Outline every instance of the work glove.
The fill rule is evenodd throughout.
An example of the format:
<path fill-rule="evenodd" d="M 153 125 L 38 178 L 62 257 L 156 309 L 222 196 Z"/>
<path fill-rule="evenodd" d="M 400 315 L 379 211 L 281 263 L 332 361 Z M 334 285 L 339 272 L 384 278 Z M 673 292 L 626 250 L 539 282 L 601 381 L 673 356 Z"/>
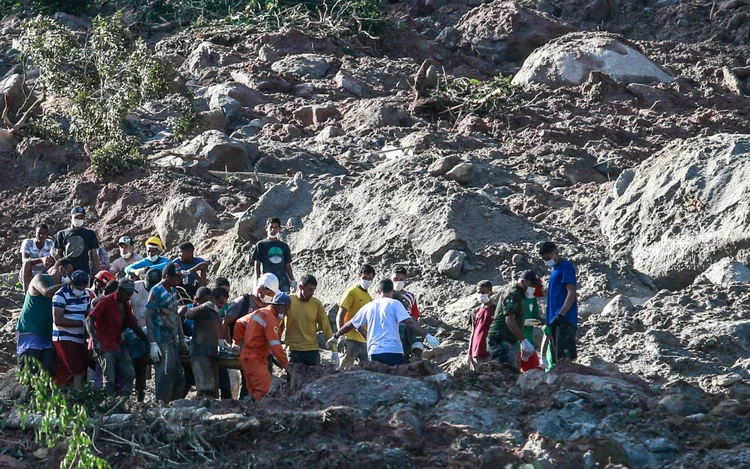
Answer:
<path fill-rule="evenodd" d="M 524 326 L 529 327 L 535 327 L 541 325 L 541 321 L 538 319 L 530 318 L 525 320 Z"/>
<path fill-rule="evenodd" d="M 331 349 L 332 346 L 337 344 L 338 340 L 335 336 L 332 336 L 331 338 L 327 340 L 326 345 L 327 348 Z"/>
<path fill-rule="evenodd" d="M 298 288 L 298 283 L 296 280 L 292 280 L 290 284 L 290 290 L 291 292 L 295 292 Z"/>
<path fill-rule="evenodd" d="M 535 349 L 533 345 L 528 339 L 524 339 L 521 343 L 521 350 L 522 360 L 524 361 L 528 360 L 535 351 Z"/>
<path fill-rule="evenodd" d="M 333 352 L 332 355 L 332 361 L 333 361 L 336 368 L 338 368 L 340 365 L 340 357 L 339 353 L 335 352 Z"/>
<path fill-rule="evenodd" d="M 564 322 L 564 316 L 558 315 L 551 321 L 550 326 L 553 327 L 558 327 L 565 323 Z"/>
<path fill-rule="evenodd" d="M 161 360 L 162 354 L 158 345 L 156 342 L 151 342 L 150 347 L 150 355 L 153 363 L 157 363 Z"/>
<path fill-rule="evenodd" d="M 235 355 L 239 355 L 241 350 L 239 346 L 235 344 L 234 346 L 233 344 L 229 350 L 231 354 Z"/>
<path fill-rule="evenodd" d="M 439 346 L 441 341 L 431 334 L 427 334 L 425 337 L 425 341 L 431 348 L 435 348 Z"/>

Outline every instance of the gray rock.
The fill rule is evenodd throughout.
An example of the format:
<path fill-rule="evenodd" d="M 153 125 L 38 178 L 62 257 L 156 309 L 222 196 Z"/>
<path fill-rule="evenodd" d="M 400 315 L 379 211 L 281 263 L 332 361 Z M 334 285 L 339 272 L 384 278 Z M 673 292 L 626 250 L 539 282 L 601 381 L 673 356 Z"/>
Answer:
<path fill-rule="evenodd" d="M 447 47 L 454 47 L 457 41 L 458 37 L 458 31 L 453 27 L 450 26 L 443 29 L 434 41 L 441 43 Z"/>
<path fill-rule="evenodd" d="M 408 127 L 412 125 L 413 121 L 411 117 L 401 106 L 397 101 L 386 98 L 375 98 L 373 99 L 360 99 L 350 107 L 344 115 L 343 122 L 343 126 L 347 129 L 393 127 Z"/>
<path fill-rule="evenodd" d="M 359 98 L 364 97 L 364 90 L 362 84 L 352 76 L 340 71 L 334 76 L 334 82 L 338 88 L 345 90 L 355 96 Z"/>
<path fill-rule="evenodd" d="M 279 60 L 279 56 L 275 49 L 268 45 L 263 45 L 259 51 L 258 56 L 260 60 L 266 63 L 271 64 Z"/>
<path fill-rule="evenodd" d="M 269 102 L 269 99 L 262 93 L 256 90 L 252 89 L 244 83 L 238 82 L 227 82 L 212 86 L 208 90 L 206 94 L 209 101 L 216 95 L 225 95 L 238 101 L 243 106 L 252 109 L 259 105 Z"/>
<path fill-rule="evenodd" d="M 628 168 L 621 173 L 618 177 L 614 184 L 613 189 L 613 194 L 615 198 L 619 197 L 623 195 L 634 178 L 635 172 L 633 169 Z"/>
<path fill-rule="evenodd" d="M 432 411 L 430 419 L 435 422 L 444 422 L 454 425 L 466 425 L 482 432 L 494 432 L 501 423 L 504 429 L 516 424 L 513 418 L 502 412 L 495 403 L 478 391 L 457 391 L 446 396 Z"/>
<path fill-rule="evenodd" d="M 671 82 L 674 78 L 640 52 L 626 43 L 623 39 L 616 35 L 607 33 L 590 33 L 571 33 L 552 41 L 535 51 L 527 58 L 519 71 L 514 77 L 512 83 L 518 85 L 542 84 L 554 87 L 578 86 L 586 82 L 591 72 L 600 72 L 606 74 L 615 81 L 622 84 L 636 83 Z"/>
<path fill-rule="evenodd" d="M 429 166 L 428 171 L 430 175 L 435 177 L 444 175 L 456 166 L 460 162 L 460 157 L 456 155 L 449 155 L 438 159 Z"/>
<path fill-rule="evenodd" d="M 224 113 L 221 109 L 214 109 L 212 110 L 204 111 L 200 113 L 202 121 L 203 121 L 205 130 L 211 130 L 218 131 L 222 133 L 226 131 L 228 123 L 228 119 Z"/>
<path fill-rule="evenodd" d="M 604 308 L 601 313 L 602 317 L 614 316 L 619 317 L 628 315 L 634 310 L 634 306 L 631 300 L 626 295 L 619 294 L 612 299 Z"/>
<path fill-rule="evenodd" d="M 746 284 L 750 283 L 750 269 L 730 257 L 725 257 L 712 265 L 701 275 L 713 284 L 717 285 Z"/>
<path fill-rule="evenodd" d="M 219 109 L 226 116 L 228 121 L 232 121 L 237 119 L 242 116 L 242 106 L 239 101 L 229 96 L 217 93 L 212 95 L 208 106 L 212 109 Z"/>
<path fill-rule="evenodd" d="M 303 83 L 295 86 L 293 90 L 294 95 L 300 97 L 308 98 L 313 96 L 314 92 L 314 88 L 312 84 L 308 83 Z"/>
<path fill-rule="evenodd" d="M 663 407 L 668 414 L 672 415 L 685 417 L 691 415 L 708 412 L 708 409 L 698 400 L 683 394 L 675 394 L 664 397 L 659 401 L 659 405 Z"/>
<path fill-rule="evenodd" d="M 22 75 L 18 74 L 12 74 L 0 81 L 0 114 L 4 111 L 7 99 L 7 104 L 11 112 L 17 112 L 23 104 L 25 99 L 24 88 L 24 81 Z"/>
<path fill-rule="evenodd" d="M 529 423 L 530 428 L 552 439 L 570 441 L 582 437 L 596 435 L 600 422 L 598 418 L 584 409 L 584 404 L 582 400 L 566 405 L 562 410 L 551 410 L 538 413 Z"/>
<path fill-rule="evenodd" d="M 437 266 L 440 273 L 454 279 L 458 279 L 460 277 L 464 262 L 467 256 L 463 251 L 449 250 L 443 257 Z"/>
<path fill-rule="evenodd" d="M 632 181 L 623 195 L 602 205 L 598 215 L 601 221 L 601 230 L 608 242 L 611 252 L 618 252 L 629 257 L 635 269 L 649 276 L 659 288 L 680 289 L 692 283 L 699 274 L 723 257 L 734 257 L 738 250 L 750 246 L 750 222 L 744 208 L 749 203 L 750 183 L 750 135 L 734 134 L 718 134 L 714 136 L 675 141 L 637 167 Z"/>
<path fill-rule="evenodd" d="M 191 241 L 195 243 L 200 240 L 204 229 L 218 225 L 218 218 L 215 211 L 203 198 L 187 196 L 189 197 L 172 197 L 168 199 L 162 210 L 154 219 L 156 230 L 162 240 L 168 247 L 177 246 L 180 242 Z"/>
<path fill-rule="evenodd" d="M 301 78 L 309 77 L 313 79 L 319 79 L 325 76 L 328 70 L 329 66 L 326 60 L 322 57 L 312 54 L 301 54 L 299 55 L 289 55 L 275 62 L 271 66 L 272 70 L 280 74 L 291 74 Z"/>
<path fill-rule="evenodd" d="M 16 150 L 19 155 L 18 162 L 19 166 L 24 170 L 28 178 L 36 182 L 44 181 L 52 175 L 65 173 L 68 167 L 73 165 L 76 161 L 76 155 L 68 149 L 46 140 L 30 137 L 23 140 L 17 145 Z"/>
<path fill-rule="evenodd" d="M 56 12 L 53 17 L 55 21 L 75 31 L 88 31 L 91 27 L 91 21 L 72 15 L 62 12 Z"/>
<path fill-rule="evenodd" d="M 336 137 L 344 135 L 345 131 L 339 127 L 335 126 L 327 126 L 320 132 L 315 136 L 315 141 L 320 143 L 330 141 Z"/>
<path fill-rule="evenodd" d="M 421 380 L 407 377 L 377 373 L 366 371 L 350 371 L 327 376 L 307 385 L 302 392 L 306 398 L 320 402 L 323 406 L 348 406 L 367 411 L 372 411 L 379 407 L 393 404 L 397 402 L 402 402 L 414 407 L 431 407 L 438 403 L 440 398 L 437 392 Z"/>
<path fill-rule="evenodd" d="M 231 172 L 238 171 L 250 171 L 260 155 L 257 145 L 232 139 L 221 132 L 214 130 L 209 130 L 199 135 L 179 148 L 180 154 L 195 155 L 209 161 L 199 161 L 198 165 L 209 169 L 222 171 L 226 169 Z"/>
<path fill-rule="evenodd" d="M 455 166 L 443 176 L 447 179 L 455 181 L 461 184 L 468 184 L 472 179 L 474 171 L 474 165 L 469 162 L 464 162 Z"/>
<path fill-rule="evenodd" d="M 675 452 L 679 452 L 680 448 L 678 444 L 666 438 L 659 437 L 657 438 L 649 439 L 645 441 L 645 445 L 650 451 L 654 453 Z"/>

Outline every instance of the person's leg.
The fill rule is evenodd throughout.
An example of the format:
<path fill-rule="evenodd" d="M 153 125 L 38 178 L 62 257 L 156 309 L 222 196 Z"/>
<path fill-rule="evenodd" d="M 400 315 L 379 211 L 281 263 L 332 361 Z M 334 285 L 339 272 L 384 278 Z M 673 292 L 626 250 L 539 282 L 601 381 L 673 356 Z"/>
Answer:
<path fill-rule="evenodd" d="M 185 382 L 184 368 L 183 368 L 177 344 L 171 344 L 172 350 L 171 357 L 173 374 L 172 400 L 177 400 L 182 398 L 182 393 L 184 392 Z"/>
<path fill-rule="evenodd" d="M 155 396 L 157 400 L 167 403 L 171 401 L 171 381 L 167 375 L 168 368 L 166 356 L 162 355 L 161 359 L 156 363 L 154 365 Z M 160 348 L 164 351 L 167 349 L 165 344 L 159 344 Z"/>
<path fill-rule="evenodd" d="M 494 343 L 490 344 L 490 355 L 491 359 L 508 365 L 515 370 L 520 370 L 520 364 L 517 351 L 514 345 L 504 341 L 500 341 L 499 343 Z"/>
<path fill-rule="evenodd" d="M 133 361 L 133 365 L 135 374 L 135 382 L 136 394 L 137 402 L 143 402 L 145 399 L 145 390 L 146 386 L 148 365 L 139 360 L 134 362 Z"/>
<path fill-rule="evenodd" d="M 72 377 L 72 372 L 70 364 L 71 360 L 68 349 L 66 346 L 66 341 L 55 341 L 54 344 L 57 357 L 57 361 L 56 374 L 54 380 L 57 385 L 63 387 L 67 387 Z"/>
<path fill-rule="evenodd" d="M 354 349 L 355 345 L 358 342 L 346 339 L 344 343 L 344 355 L 341 364 L 341 368 L 345 369 L 349 368 L 354 365 L 357 357 L 356 352 Z"/>
<path fill-rule="evenodd" d="M 220 394 L 222 400 L 232 400 L 232 395 L 231 382 L 229 374 L 229 370 L 225 368 L 219 368 L 218 373 L 218 379 Z"/>
<path fill-rule="evenodd" d="M 132 393 L 133 389 L 133 383 L 135 376 L 135 372 L 131 356 L 129 350 L 126 345 L 121 345 L 118 358 L 118 369 L 116 381 L 118 383 L 121 396 L 129 397 Z"/>
<path fill-rule="evenodd" d="M 262 400 L 267 395 L 270 390 L 272 382 L 272 375 L 268 371 L 263 362 L 250 360 L 249 372 L 246 375 L 248 394 L 251 395 L 256 402 Z"/>
<path fill-rule="evenodd" d="M 103 352 L 98 355 L 98 359 L 102 374 L 105 392 L 108 397 L 114 396 L 116 391 L 117 356 L 117 352 Z"/>
<path fill-rule="evenodd" d="M 356 342 L 357 355 L 357 359 L 358 359 L 360 364 L 369 361 L 369 356 L 367 352 L 367 344 L 363 342 Z"/>
<path fill-rule="evenodd" d="M 319 351 L 290 351 L 290 363 L 297 363 L 302 364 L 308 366 L 320 366 L 320 355 Z"/>
<path fill-rule="evenodd" d="M 195 371 L 192 365 L 192 357 L 191 360 L 191 366 L 184 368 L 184 380 L 185 384 L 181 396 L 184 399 L 188 394 L 194 385 L 198 391 L 197 382 L 197 378 L 195 374 Z"/>
<path fill-rule="evenodd" d="M 57 365 L 57 354 L 55 348 L 45 348 L 40 352 L 40 356 L 39 360 L 42 365 L 43 369 L 47 371 L 51 376 L 55 376 Z"/>
<path fill-rule="evenodd" d="M 219 365 L 217 361 L 205 356 L 191 357 L 190 361 L 193 374 L 195 378 L 195 383 L 197 395 L 202 397 L 205 396 L 216 397 L 217 384 L 217 378 L 218 374 L 213 365 Z"/>
<path fill-rule="evenodd" d="M 555 348 L 557 356 L 556 361 L 559 362 L 573 362 L 577 357 L 576 337 L 577 329 L 575 326 L 566 322 L 556 328 L 555 333 Z"/>
<path fill-rule="evenodd" d="M 214 357 L 210 359 L 210 363 L 211 369 L 213 373 L 213 382 L 214 384 L 211 397 L 218 399 L 220 397 L 219 386 L 219 363 L 218 358 Z"/>
<path fill-rule="evenodd" d="M 406 362 L 405 356 L 403 354 L 387 353 L 380 354 L 371 355 L 370 359 L 373 361 L 377 361 L 385 364 L 388 366 L 395 366 L 405 364 Z"/>
<path fill-rule="evenodd" d="M 88 351 L 85 343 L 72 342 L 70 344 L 73 361 L 70 365 L 73 367 L 71 371 L 73 375 L 73 388 L 80 388 L 85 384 L 87 375 L 88 363 Z"/>

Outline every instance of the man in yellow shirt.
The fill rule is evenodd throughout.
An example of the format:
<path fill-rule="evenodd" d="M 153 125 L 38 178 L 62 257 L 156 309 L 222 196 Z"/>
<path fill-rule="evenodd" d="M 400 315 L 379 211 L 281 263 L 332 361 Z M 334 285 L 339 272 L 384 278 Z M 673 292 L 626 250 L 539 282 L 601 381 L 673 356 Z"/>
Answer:
<path fill-rule="evenodd" d="M 321 301 L 313 297 L 318 282 L 313 275 L 304 275 L 300 280 L 296 294 L 292 295 L 290 309 L 286 316 L 286 343 L 290 351 L 290 363 L 299 363 L 309 366 L 320 366 L 320 355 L 317 334 L 318 326 L 321 330 L 326 340 L 330 339 L 333 335 L 326 312 Z M 334 343 L 332 346 L 334 363 L 339 366 L 339 359 L 337 347 Z"/>
<path fill-rule="evenodd" d="M 337 317 L 337 328 L 341 328 L 356 315 L 360 308 L 373 300 L 368 291 L 371 285 L 375 275 L 375 269 L 366 263 L 359 268 L 359 280 L 358 284 L 351 287 L 344 294 L 340 302 Z M 345 355 L 342 362 L 341 367 L 346 368 L 352 366 L 357 358 L 361 362 L 368 361 L 366 334 L 363 334 L 364 330 L 353 330 L 345 334 Z"/>

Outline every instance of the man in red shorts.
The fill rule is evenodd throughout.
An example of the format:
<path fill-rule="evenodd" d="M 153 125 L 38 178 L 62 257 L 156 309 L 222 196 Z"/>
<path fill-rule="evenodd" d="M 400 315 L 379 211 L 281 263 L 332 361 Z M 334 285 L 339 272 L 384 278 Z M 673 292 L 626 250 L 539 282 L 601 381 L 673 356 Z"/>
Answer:
<path fill-rule="evenodd" d="M 90 309 L 91 298 L 88 290 L 89 276 L 85 272 L 78 270 L 71 275 L 71 283 L 61 288 L 54 296 L 52 301 L 53 313 L 53 341 L 58 357 L 57 373 L 55 379 L 58 385 L 71 385 L 75 388 L 81 387 L 85 381 L 88 362 L 84 320 Z"/>

